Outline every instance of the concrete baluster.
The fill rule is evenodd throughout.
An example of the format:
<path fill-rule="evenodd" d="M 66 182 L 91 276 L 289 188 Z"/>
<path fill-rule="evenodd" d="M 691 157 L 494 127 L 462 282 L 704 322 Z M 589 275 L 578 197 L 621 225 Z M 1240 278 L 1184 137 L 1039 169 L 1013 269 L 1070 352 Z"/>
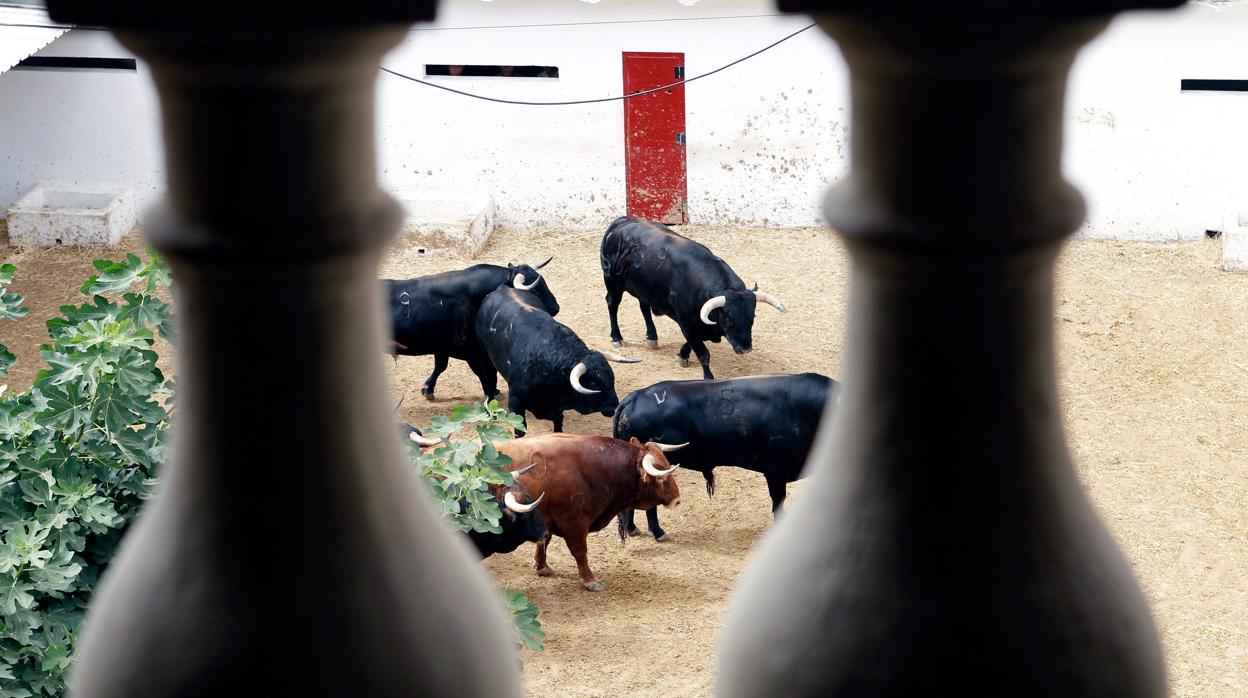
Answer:
<path fill-rule="evenodd" d="M 1061 176 L 1062 114 L 1066 78 L 1077 50 L 1104 27 L 1111 11 L 1149 2 L 887 3 L 781 0 L 785 10 L 811 12 L 842 49 L 852 77 L 852 172 L 827 196 L 825 216 L 846 242 L 852 261 L 848 338 L 842 371 L 844 394 L 822 429 L 808 466 L 815 475 L 755 553 L 732 598 L 718 658 L 717 693 L 722 696 L 1164 696 L 1165 674 L 1159 640 L 1146 603 L 1129 568 L 1079 485 L 1063 432 L 1053 354 L 1053 265 L 1061 244 L 1085 216 L 1082 198 Z"/>
<path fill-rule="evenodd" d="M 51 13 L 59 21 L 107 26 L 151 67 L 161 99 L 169 195 L 147 217 L 144 228 L 152 244 L 169 258 L 177 284 L 179 396 L 173 452 L 156 495 L 122 545 L 91 605 L 72 686 L 76 696 L 518 696 L 518 665 L 498 596 L 462 542 L 439 520 L 403 455 L 382 369 L 383 325 L 376 266 L 401 217 L 398 206 L 378 189 L 375 168 L 373 90 L 380 56 L 404 38 L 408 22 L 432 17 L 433 2 L 360 0 L 326 7 L 289 2 L 254 3 L 246 8 L 215 3 L 50 0 Z"/>

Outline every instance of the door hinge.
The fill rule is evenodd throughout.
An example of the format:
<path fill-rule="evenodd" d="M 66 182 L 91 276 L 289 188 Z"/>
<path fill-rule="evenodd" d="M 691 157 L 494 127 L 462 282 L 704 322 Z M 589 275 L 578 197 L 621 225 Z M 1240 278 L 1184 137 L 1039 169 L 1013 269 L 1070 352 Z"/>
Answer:
<path fill-rule="evenodd" d="M 676 143 L 679 145 L 686 145 L 686 135 L 684 131 L 676 133 Z"/>
<path fill-rule="evenodd" d="M 678 80 L 684 80 L 684 66 L 675 66 L 675 78 Z"/>

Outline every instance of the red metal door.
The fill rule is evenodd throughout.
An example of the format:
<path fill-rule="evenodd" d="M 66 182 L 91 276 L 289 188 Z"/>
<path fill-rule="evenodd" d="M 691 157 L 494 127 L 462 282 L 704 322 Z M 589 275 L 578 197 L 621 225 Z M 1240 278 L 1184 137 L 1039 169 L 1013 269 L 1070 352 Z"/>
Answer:
<path fill-rule="evenodd" d="M 624 100 L 626 163 L 627 211 L 628 215 L 670 224 L 687 224 L 687 198 L 684 85 Z M 623 78 L 625 95 L 668 85 L 683 78 L 684 53 L 623 52 Z"/>

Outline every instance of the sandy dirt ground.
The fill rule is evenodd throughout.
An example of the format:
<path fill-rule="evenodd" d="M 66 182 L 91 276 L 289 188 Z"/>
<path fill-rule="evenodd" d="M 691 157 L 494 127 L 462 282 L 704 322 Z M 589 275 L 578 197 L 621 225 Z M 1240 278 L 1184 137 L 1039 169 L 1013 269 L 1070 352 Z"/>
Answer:
<path fill-rule="evenodd" d="M 1174 696 L 1248 696 L 1248 276 L 1219 272 L 1217 242 L 1156 245 L 1077 240 L 1060 258 L 1056 317 L 1062 392 L 1069 433 L 1083 483 L 1135 569 L 1153 607 L 1164 641 Z M 661 512 L 671 543 L 640 536 L 621 545 L 613 526 L 590 537 L 590 561 L 607 591 L 592 594 L 579 588 L 572 559 L 559 540 L 550 547 L 555 576 L 541 579 L 532 572 L 532 546 L 484 563 L 496 583 L 522 587 L 541 608 L 547 650 L 523 653 L 525 689 L 534 696 L 704 696 L 712 692 L 715 648 L 733 581 L 771 518 L 764 484 L 760 476 L 723 468 L 715 496 L 708 499 L 697 473 L 678 473 L 683 504 Z M 834 235 L 819 229 L 685 228 L 682 232 L 711 246 L 749 282 L 756 281 L 790 305 L 787 314 L 759 307 L 753 354 L 736 357 L 724 344 L 711 346 L 716 376 L 815 370 L 837 377 L 845 323 L 848 259 Z M 553 231 L 537 237 L 501 230 L 477 261 L 501 263 L 555 258 L 545 274 L 563 309 L 558 319 L 576 330 L 590 345 L 608 349 L 608 328 L 597 256 L 598 234 Z M 45 337 L 43 322 L 61 304 L 80 300 L 76 290 L 100 250 L 15 250 L 0 246 L 0 259 L 20 264 L 14 291 L 28 296 L 32 315 L 19 323 L 0 323 L 0 339 L 22 359 L 10 380 L 15 389 L 28 385 L 38 364 L 37 344 Z M 478 383 L 464 364 L 455 361 L 439 381 L 436 402 L 422 400 L 418 388 L 432 367 L 432 358 L 379 359 L 393 378 L 395 396 L 406 395 L 402 416 L 419 425 L 461 403 L 480 399 Z M 698 368 L 679 368 L 674 354 L 680 343 L 674 322 L 659 318 L 660 349 L 653 351 L 642 346 L 643 324 L 634 299 L 625 298 L 620 314 L 628 354 L 645 359 L 642 364 L 615 367 L 619 396 L 659 380 L 700 376 Z M 462 267 L 465 260 L 421 257 L 399 245 L 387 256 L 380 275 L 396 279 Z M 609 418 L 569 414 L 569 432 L 610 434 Z M 802 496 L 802 482 L 790 486 L 790 504 Z M 133 236 L 123 243 L 128 250 L 142 247 Z M 534 422 L 534 432 L 549 431 L 549 423 Z"/>

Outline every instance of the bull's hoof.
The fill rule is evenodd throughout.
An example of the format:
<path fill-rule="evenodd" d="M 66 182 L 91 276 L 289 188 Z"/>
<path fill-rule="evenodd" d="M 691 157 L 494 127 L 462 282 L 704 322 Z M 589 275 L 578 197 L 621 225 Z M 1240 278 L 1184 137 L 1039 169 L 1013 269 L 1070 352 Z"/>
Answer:
<path fill-rule="evenodd" d="M 623 340 L 612 340 L 611 343 L 612 347 L 619 348 L 624 346 Z"/>
<path fill-rule="evenodd" d="M 647 339 L 646 344 L 650 349 L 655 350 L 659 348 L 659 344 L 657 339 Z"/>
<path fill-rule="evenodd" d="M 538 576 L 545 577 L 555 576 L 555 571 L 551 567 L 547 566 L 537 570 Z"/>
<path fill-rule="evenodd" d="M 690 367 L 692 362 L 687 358 L 678 357 L 678 363 L 681 367 L 686 368 Z"/>
<path fill-rule="evenodd" d="M 580 582 L 585 590 L 595 592 L 605 590 L 605 585 L 599 581 L 595 580 L 587 582 L 585 581 Z"/>
<path fill-rule="evenodd" d="M 640 530 L 634 527 L 628 530 L 628 537 L 636 537 L 640 535 Z"/>
<path fill-rule="evenodd" d="M 427 385 L 423 385 L 420 389 L 420 394 L 425 397 L 426 400 L 431 401 L 433 400 L 434 390 Z"/>
<path fill-rule="evenodd" d="M 667 542 L 671 540 L 667 533 L 662 533 L 654 537 L 657 542 Z"/>

